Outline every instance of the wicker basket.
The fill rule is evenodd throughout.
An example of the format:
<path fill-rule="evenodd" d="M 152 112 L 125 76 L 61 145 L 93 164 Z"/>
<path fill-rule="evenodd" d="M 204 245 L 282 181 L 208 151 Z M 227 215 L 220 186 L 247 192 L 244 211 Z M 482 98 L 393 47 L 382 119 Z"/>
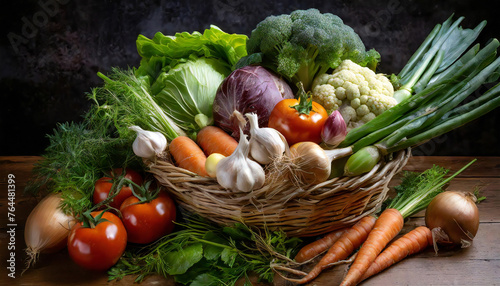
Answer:
<path fill-rule="evenodd" d="M 409 149 L 389 156 L 375 166 L 369 173 L 356 177 L 340 177 L 316 185 L 304 187 L 297 186 L 288 181 L 268 182 L 262 188 L 249 193 L 240 193 L 227 190 L 221 187 L 215 179 L 202 177 L 184 169 L 177 167 L 167 159 L 149 163 L 150 171 L 155 177 L 176 199 L 179 205 L 186 210 L 200 215 L 219 224 L 231 224 L 237 221 L 261 228 L 266 227 L 271 230 L 282 229 L 290 236 L 311 236 L 318 235 L 353 224 L 360 219 L 377 211 L 386 197 L 388 189 L 387 185 L 394 175 L 400 171 L 406 164 L 411 154 Z"/>

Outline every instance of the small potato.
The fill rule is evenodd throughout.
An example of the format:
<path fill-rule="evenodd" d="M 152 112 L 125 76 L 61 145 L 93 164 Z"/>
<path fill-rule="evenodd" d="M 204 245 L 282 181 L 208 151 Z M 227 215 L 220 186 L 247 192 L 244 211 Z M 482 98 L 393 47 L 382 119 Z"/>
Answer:
<path fill-rule="evenodd" d="M 206 171 L 210 177 L 215 178 L 216 176 L 216 169 L 217 165 L 221 159 L 227 157 L 219 153 L 212 153 L 212 154 L 208 156 L 206 161 L 205 166 Z"/>

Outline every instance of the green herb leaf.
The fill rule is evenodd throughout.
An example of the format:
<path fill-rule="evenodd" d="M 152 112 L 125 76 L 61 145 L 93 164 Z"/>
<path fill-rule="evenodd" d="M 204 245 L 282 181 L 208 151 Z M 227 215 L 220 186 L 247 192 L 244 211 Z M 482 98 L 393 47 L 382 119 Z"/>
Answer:
<path fill-rule="evenodd" d="M 230 249 L 227 249 L 227 248 L 222 251 L 221 256 L 222 261 L 223 261 L 230 267 L 232 267 L 234 264 L 238 255 L 238 253 Z"/>
<path fill-rule="evenodd" d="M 143 163 L 133 152 L 131 147 L 134 137 L 126 135 L 119 137 L 115 135 L 116 130 L 113 126 L 113 121 L 103 117 L 99 124 L 91 123 L 86 120 L 80 123 L 67 123 L 59 124 L 52 135 L 48 136 L 49 144 L 43 155 L 43 159 L 36 163 L 33 171 L 33 175 L 25 191 L 34 195 L 45 189 L 62 194 L 63 201 L 62 208 L 65 213 L 75 216 L 89 209 L 92 205 L 92 196 L 95 182 L 107 172 L 112 169 L 129 167 L 139 169 Z"/>
<path fill-rule="evenodd" d="M 168 274 L 173 275 L 183 274 L 191 267 L 196 263 L 202 259 L 203 255 L 203 248 L 201 243 L 196 243 L 178 251 L 169 252 L 164 255 L 164 259 L 167 265 L 169 265 L 169 269 L 167 270 Z"/>
<path fill-rule="evenodd" d="M 240 223 L 237 223 L 232 226 L 234 227 L 225 227 L 222 229 L 224 233 L 228 235 L 232 238 L 238 240 L 246 240 L 251 239 L 251 235 L 246 226 Z"/>
<path fill-rule="evenodd" d="M 210 274 L 205 274 L 198 275 L 190 285 L 191 286 L 204 286 L 219 285 L 220 280 L 216 277 Z"/>
<path fill-rule="evenodd" d="M 301 240 L 297 238 L 288 238 L 284 232 L 280 231 L 257 230 L 241 223 L 230 226 L 220 226 L 198 216 L 192 216 L 186 214 L 184 223 L 177 223 L 179 230 L 144 248 L 129 249 L 119 262 L 109 272 L 110 277 L 122 277 L 126 275 L 138 275 L 137 282 L 141 281 L 147 275 L 155 273 L 167 276 L 173 275 L 176 282 L 186 285 L 192 283 L 198 283 L 202 285 L 232 285 L 244 278 L 251 272 L 256 273 L 261 280 L 272 282 L 274 273 L 270 266 L 273 263 L 292 262 L 291 258 L 298 250 Z"/>
<path fill-rule="evenodd" d="M 213 277 L 218 280 L 218 278 L 214 276 L 213 271 L 213 264 L 207 260 L 205 259 L 201 259 L 201 260 L 188 269 L 184 274 L 175 275 L 174 277 L 176 282 L 186 285 L 193 283 L 200 275 L 207 274 Z"/>
<path fill-rule="evenodd" d="M 218 259 L 221 255 L 223 248 L 213 244 L 205 243 L 203 244 L 204 250 L 204 257 L 209 260 L 214 260 Z M 209 241 L 214 242 L 218 244 L 227 244 L 226 240 L 216 235 L 214 232 L 210 231 L 203 237 L 203 239 Z"/>

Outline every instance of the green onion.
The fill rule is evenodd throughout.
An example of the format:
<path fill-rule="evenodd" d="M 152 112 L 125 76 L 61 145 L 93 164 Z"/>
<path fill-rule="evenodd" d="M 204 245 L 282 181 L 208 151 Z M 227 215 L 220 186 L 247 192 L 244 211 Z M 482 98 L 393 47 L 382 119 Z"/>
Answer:
<path fill-rule="evenodd" d="M 429 35 L 420 47 L 414 54 L 408 63 L 398 76 L 401 78 L 400 82 L 403 86 L 394 94 L 395 98 L 399 97 L 403 98 L 411 96 L 411 91 L 419 92 L 425 87 L 435 73 L 441 72 L 445 70 L 457 60 L 460 56 L 475 40 L 486 24 L 486 21 L 481 22 L 474 30 L 468 29 L 463 30 L 459 25 L 465 17 L 461 17 L 451 24 L 453 15 L 441 25 L 436 25 Z"/>
<path fill-rule="evenodd" d="M 478 118 L 500 106 L 500 84 L 497 84 L 496 86 L 488 91 L 489 95 L 486 95 L 494 97 L 492 100 L 462 114 L 449 118 L 445 121 L 431 126 L 425 131 L 415 136 L 400 142 L 386 149 L 387 154 L 414 146 L 438 136 L 439 136 Z"/>
<path fill-rule="evenodd" d="M 449 59 L 450 55 L 437 51 L 436 63 L 429 67 L 421 78 L 419 82 L 426 86 L 416 93 L 364 125 L 350 131 L 339 147 L 353 146 L 353 151 L 355 152 L 367 146 L 376 144 L 383 153 L 395 150 L 394 146 L 414 146 L 400 143 L 413 137 L 412 141 L 416 146 L 424 141 L 414 141 L 418 138 L 432 139 L 415 135 L 433 128 L 433 132 L 424 134 L 442 134 L 442 132 L 436 132 L 437 122 L 442 123 L 442 119 L 462 112 L 463 108 L 457 107 L 471 94 L 483 84 L 498 79 L 500 68 L 500 62 L 497 58 L 496 51 L 500 44 L 497 39 L 493 39 L 483 48 L 479 50 L 479 45 L 475 45 L 454 62 Z M 403 69 L 402 73 L 407 79 L 415 72 L 421 73 L 414 58 L 407 63 L 410 68 Z M 485 25 L 481 24 L 473 31 L 466 35 L 468 40 L 477 38 L 477 33 Z M 422 46 L 429 49 L 429 42 L 435 43 L 440 34 L 429 36 Z M 472 119 L 472 114 L 477 118 L 485 113 L 477 114 L 481 111 L 488 112 L 495 108 L 494 105 L 488 108 L 482 108 L 474 113 L 469 113 Z M 436 66 L 446 61 L 448 68 L 437 74 Z M 452 50 L 452 56 L 456 57 L 457 51 L 467 49 L 462 46 Z M 422 50 L 416 50 L 417 58 L 422 58 Z M 489 92 L 488 97 L 491 101 L 497 94 Z M 479 104 L 468 104 L 468 108 L 478 108 Z M 467 122 L 471 121 L 465 116 L 460 117 Z M 450 24 L 442 24 L 446 28 Z M 481 104 L 485 103 L 483 98 Z M 458 127 L 459 125 L 451 124 Z"/>
<path fill-rule="evenodd" d="M 369 146 L 376 146 L 382 154 L 392 153 L 409 147 L 413 147 L 452 130 L 477 118 L 491 111 L 500 106 L 500 88 L 498 84 L 489 90 L 480 97 L 467 103 L 463 103 L 484 84 L 497 81 L 500 76 L 500 58 L 496 58 L 500 43 L 497 39 L 493 39 L 481 49 L 479 43 L 469 48 L 485 25 L 484 21 L 472 30 L 459 27 L 462 18 L 452 23 L 451 17 L 442 24 L 435 27 L 399 74 L 402 92 L 411 94 L 398 104 L 367 123 L 350 131 L 338 148 L 352 146 L 355 153 Z"/>
<path fill-rule="evenodd" d="M 440 118 L 450 110 L 455 107 L 484 83 L 489 75 L 500 66 L 500 58 L 499 58 L 465 84 L 458 84 L 448 91 L 449 95 L 448 94 L 434 107 L 426 114 L 410 122 L 397 130 L 387 137 L 377 145 L 386 146 L 392 146 L 394 145 L 404 138 L 420 132 L 435 121 Z"/>

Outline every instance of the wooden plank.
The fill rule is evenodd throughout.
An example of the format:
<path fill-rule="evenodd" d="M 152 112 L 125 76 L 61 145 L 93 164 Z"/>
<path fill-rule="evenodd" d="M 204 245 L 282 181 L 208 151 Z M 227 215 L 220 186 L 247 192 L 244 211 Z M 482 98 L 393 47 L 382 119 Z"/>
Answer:
<path fill-rule="evenodd" d="M 33 164 L 41 159 L 41 157 L 33 156 L 4 156 L 0 158 L 0 186 L 6 185 L 7 181 L 7 174 L 14 174 L 21 187 L 22 185 L 23 189 L 31 175 L 31 171 L 33 167 Z"/>
<path fill-rule="evenodd" d="M 468 260 L 464 261 L 453 257 L 441 257 L 413 257 L 405 259 L 396 265 L 375 276 L 370 278 L 358 285 L 371 286 L 404 285 L 497 285 L 500 280 L 500 275 L 498 271 L 500 268 L 500 260 Z M 323 273 L 312 282 L 306 285 L 314 286 L 325 285 L 339 285 L 347 270 L 347 266 L 337 266 L 336 270 Z"/>
<path fill-rule="evenodd" d="M 108 283 L 108 278 L 106 272 L 86 270 L 72 261 L 66 249 L 64 249 L 56 253 L 48 254 L 41 254 L 36 264 L 21 275 L 21 273 L 25 268 L 25 264 L 27 257 L 25 254 L 26 245 L 24 241 L 24 228 L 17 228 L 15 233 L 16 237 L 16 278 L 7 280 L 7 272 L 4 266 L 0 271 L 0 285 L 35 285 L 39 286 L 46 285 L 132 285 L 134 281 L 135 277 L 131 276 L 126 277 L 120 281 L 112 281 Z M 141 285 L 175 285 L 173 279 L 169 279 L 159 275 L 154 275 L 146 279 Z M 3 229 L 0 233 L 0 256 L 3 262 L 8 256 L 10 251 L 5 247 L 8 243 L 10 238 Z M 8 284 L 1 284 L 4 280 Z"/>
<path fill-rule="evenodd" d="M 432 167 L 435 164 L 450 170 L 450 173 L 457 171 L 474 159 L 478 160 L 462 173 L 461 172 L 460 177 L 479 177 L 483 178 L 488 177 L 500 177 L 500 157 L 455 157 L 433 156 L 418 156 L 416 157 L 411 157 L 408 163 L 403 170 L 412 171 L 416 171 L 420 172 Z"/>
<path fill-rule="evenodd" d="M 495 185 L 498 186 L 498 181 L 489 178 L 500 178 L 500 157 L 480 157 L 476 163 L 471 166 L 460 176 L 452 181 L 449 190 L 455 189 L 461 191 L 473 191 L 476 186 L 488 193 L 488 200 L 483 203 L 494 211 L 500 211 L 500 208 L 494 208 L 493 206 L 498 205 L 500 198 L 496 192 L 490 192 Z M 14 174 L 16 177 L 16 203 L 19 207 L 16 213 L 18 221 L 25 221 L 31 210 L 40 199 L 21 195 L 31 175 L 31 171 L 34 163 L 38 161 L 42 157 L 30 156 L 8 156 L 6 157 L 0 157 L 0 188 L 6 188 L 7 182 L 7 174 Z M 470 161 L 473 157 L 447 157 L 432 156 L 428 157 L 412 157 L 404 170 L 422 171 L 436 164 L 454 171 L 458 170 Z M 4 207 L 7 202 L 7 192 L 0 192 L 0 207 Z M 391 182 L 389 186 L 392 187 L 400 183 L 400 176 L 396 176 Z M 0 216 L 0 227 L 6 224 L 6 216 Z M 487 221 L 491 221 L 493 215 L 487 213 L 484 218 L 489 217 Z M 461 180 L 462 177 L 478 178 L 469 180 Z"/>

